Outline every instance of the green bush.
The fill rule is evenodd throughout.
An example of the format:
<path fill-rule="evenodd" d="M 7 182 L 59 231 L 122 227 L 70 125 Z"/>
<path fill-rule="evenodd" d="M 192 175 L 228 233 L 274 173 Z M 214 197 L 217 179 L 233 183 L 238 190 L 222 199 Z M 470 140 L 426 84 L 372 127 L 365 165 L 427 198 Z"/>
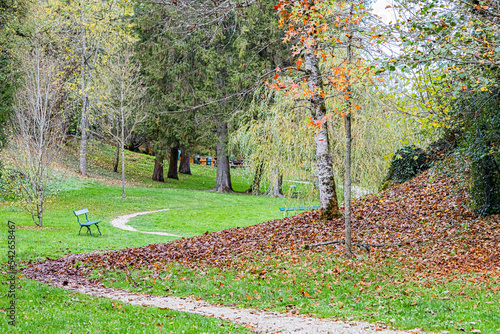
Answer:
<path fill-rule="evenodd" d="M 466 157 L 466 161 L 468 165 L 468 173 L 469 193 L 473 201 L 473 210 L 482 215 L 487 215 L 500 213 L 500 96 L 500 89 L 495 92 L 486 92 L 475 96 L 471 98 L 464 99 L 457 110 L 457 114 L 460 118 L 462 136 L 460 142 L 460 151 Z"/>
<path fill-rule="evenodd" d="M 401 183 L 405 182 L 409 180 L 418 174 L 423 170 L 427 168 L 427 155 L 425 151 L 420 148 L 413 146 L 407 146 L 398 150 L 394 155 L 392 159 L 388 177 L 387 179 L 391 180 L 395 183 Z"/>

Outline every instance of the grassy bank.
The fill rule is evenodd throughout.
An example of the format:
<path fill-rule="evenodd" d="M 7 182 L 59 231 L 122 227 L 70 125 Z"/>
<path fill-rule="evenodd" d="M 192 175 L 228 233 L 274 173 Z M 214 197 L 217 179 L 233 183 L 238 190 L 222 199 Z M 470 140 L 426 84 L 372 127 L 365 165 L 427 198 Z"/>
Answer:
<path fill-rule="evenodd" d="M 1 298 L 0 305 L 0 333 L 44 333 L 55 334 L 78 333 L 251 333 L 244 327 L 217 319 L 177 311 L 132 305 L 103 298 L 97 298 L 49 286 L 45 284 L 29 280 L 23 279 L 18 282 L 19 287 L 16 292 L 16 308 L 17 322 L 15 327 L 8 325 L 6 317 L 7 298 Z M 5 276 L 1 275 L 0 293 L 5 296 L 7 289 Z"/>
<path fill-rule="evenodd" d="M 427 331 L 471 332 L 472 328 L 485 333 L 493 333 L 500 328 L 500 305 L 499 298 L 500 281 L 494 278 L 486 281 L 482 278 L 477 281 L 472 274 L 448 282 L 445 278 L 420 277 L 412 272 L 399 268 L 397 263 L 387 263 L 384 267 L 367 259 L 351 264 L 333 256 L 326 256 L 323 252 L 317 253 L 306 251 L 301 254 L 289 254 L 276 258 L 260 258 L 242 264 L 238 269 L 196 268 L 183 267 L 176 263 L 169 263 L 157 270 L 143 268 L 134 270 L 128 276 L 119 271 L 105 273 L 104 281 L 106 286 L 123 288 L 132 291 L 146 291 L 145 286 L 151 286 L 148 293 L 155 295 L 168 294 L 179 296 L 187 296 L 194 293 L 196 297 L 215 303 L 270 310 L 344 319 L 359 319 L 378 323 L 382 326 L 394 326 L 401 329 L 422 328 Z"/>
<path fill-rule="evenodd" d="M 208 191 L 215 183 L 215 168 L 192 165 L 193 175 L 180 175 L 180 180 L 168 180 L 164 183 L 151 182 L 150 177 L 154 162 L 152 157 L 137 153 L 127 152 L 127 199 L 121 198 L 121 188 L 118 181 L 119 175 L 111 172 L 113 159 L 106 159 L 112 151 L 105 145 L 101 151 L 96 145 L 91 145 L 90 176 L 86 178 L 78 177 L 75 173 L 77 164 L 74 155 L 64 155 L 57 171 L 52 176 L 51 192 L 55 195 L 46 204 L 43 228 L 35 227 L 29 215 L 4 197 L 0 204 L 0 243 L 1 247 L 0 262 L 5 263 L 7 258 L 8 219 L 16 223 L 16 260 L 25 262 L 60 257 L 68 254 L 142 246 L 177 239 L 172 237 L 125 231 L 112 227 L 110 222 L 114 217 L 135 212 L 169 208 L 170 211 L 135 217 L 129 224 L 140 230 L 168 232 L 185 237 L 238 226 L 248 226 L 283 216 L 278 207 L 283 205 L 300 204 L 297 200 L 289 200 L 252 196 L 244 194 L 220 194 Z M 51 287 L 41 283 L 21 278 L 16 295 L 18 323 L 14 331 L 18 333 L 87 333 L 91 332 L 144 333 L 172 332 L 177 333 L 245 333 L 246 329 L 215 319 L 179 312 L 116 303 L 114 308 L 109 300 L 86 296 Z M 103 236 L 78 235 L 79 226 L 72 211 L 82 208 L 89 208 L 89 218 L 101 220 L 100 226 Z M 7 301 L 7 277 L 1 274 L 0 332 L 11 332 L 12 327 L 8 327 L 6 315 Z M 243 170 L 232 171 L 233 186 L 237 190 L 247 190 L 248 183 Z M 3 273 L 8 269 L 2 265 Z"/>

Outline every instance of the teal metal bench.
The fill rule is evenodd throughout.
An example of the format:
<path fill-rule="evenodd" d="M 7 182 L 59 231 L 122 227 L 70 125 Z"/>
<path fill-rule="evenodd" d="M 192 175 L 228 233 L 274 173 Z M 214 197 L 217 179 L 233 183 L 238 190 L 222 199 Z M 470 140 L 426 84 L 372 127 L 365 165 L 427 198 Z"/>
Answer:
<path fill-rule="evenodd" d="M 284 218 L 286 212 L 286 217 L 288 217 L 288 212 L 291 211 L 307 211 L 320 208 L 320 206 L 301 206 L 297 207 L 280 207 L 279 209 L 284 212 Z"/>
<path fill-rule="evenodd" d="M 87 229 L 87 233 L 90 233 L 91 237 L 92 235 L 92 231 L 91 233 L 90 226 L 95 224 L 101 236 L 102 234 L 98 226 L 98 224 L 102 221 L 98 220 L 89 221 L 87 214 L 89 213 L 88 209 L 82 209 L 77 211 L 73 211 L 75 215 L 80 226 L 79 234 L 80 236 L 81 229 L 84 227 L 88 228 Z M 79 216 L 84 215 L 87 221 L 86 222 L 82 222 L 79 220 Z"/>
<path fill-rule="evenodd" d="M 293 185 L 290 185 L 291 196 L 293 197 L 296 196 L 298 197 L 302 192 L 303 191 L 297 191 L 297 185 L 295 184 L 291 184 Z"/>

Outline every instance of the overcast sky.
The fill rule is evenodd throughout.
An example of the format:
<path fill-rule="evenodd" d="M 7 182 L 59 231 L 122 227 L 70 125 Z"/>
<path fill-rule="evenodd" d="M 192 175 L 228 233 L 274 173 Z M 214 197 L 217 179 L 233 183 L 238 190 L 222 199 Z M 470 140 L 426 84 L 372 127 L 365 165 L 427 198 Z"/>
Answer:
<path fill-rule="evenodd" d="M 376 0 L 372 7 L 374 11 L 374 13 L 381 17 L 384 23 L 388 23 L 391 21 L 395 22 L 395 19 L 394 12 L 392 8 L 387 8 L 386 10 L 386 7 L 392 3 L 392 0 Z"/>

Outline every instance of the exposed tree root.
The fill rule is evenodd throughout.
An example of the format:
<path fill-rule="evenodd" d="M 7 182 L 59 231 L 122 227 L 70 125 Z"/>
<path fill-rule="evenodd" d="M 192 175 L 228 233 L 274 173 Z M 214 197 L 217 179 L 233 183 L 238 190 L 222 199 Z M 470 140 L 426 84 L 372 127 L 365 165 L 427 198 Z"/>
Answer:
<path fill-rule="evenodd" d="M 389 244 L 373 244 L 361 242 L 352 242 L 352 245 L 363 249 L 367 251 L 368 252 L 370 252 L 370 247 L 376 247 L 381 248 L 379 247 L 394 246 L 398 246 L 402 244 L 401 242 L 397 243 Z M 328 245 L 333 244 L 345 244 L 345 240 L 343 239 L 337 239 L 339 240 L 335 240 L 324 242 L 314 244 L 304 245 L 304 249 L 309 249 L 313 247 Z"/>

